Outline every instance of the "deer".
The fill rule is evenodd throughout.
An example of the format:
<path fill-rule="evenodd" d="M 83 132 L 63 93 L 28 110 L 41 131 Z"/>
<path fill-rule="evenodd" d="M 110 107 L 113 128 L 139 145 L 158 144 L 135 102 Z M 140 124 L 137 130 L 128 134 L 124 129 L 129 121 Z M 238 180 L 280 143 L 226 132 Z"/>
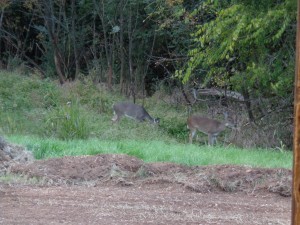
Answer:
<path fill-rule="evenodd" d="M 218 135 L 228 127 L 234 129 L 236 126 L 233 122 L 228 119 L 228 114 L 226 111 L 224 114 L 225 120 L 221 122 L 217 120 L 205 117 L 198 115 L 194 115 L 190 116 L 187 120 L 187 127 L 190 131 L 189 136 L 189 143 L 192 143 L 193 138 L 196 134 L 197 130 L 208 135 L 208 144 L 213 146 L 216 142 L 217 144 L 217 139 Z"/>
<path fill-rule="evenodd" d="M 113 105 L 113 111 L 114 115 L 112 119 L 111 119 L 114 123 L 119 121 L 123 116 L 125 116 L 138 121 L 141 122 L 148 120 L 150 123 L 157 124 L 161 121 L 160 120 L 159 118 L 152 118 L 149 114 L 145 109 L 144 107 L 133 103 L 127 102 L 121 102 Z"/>

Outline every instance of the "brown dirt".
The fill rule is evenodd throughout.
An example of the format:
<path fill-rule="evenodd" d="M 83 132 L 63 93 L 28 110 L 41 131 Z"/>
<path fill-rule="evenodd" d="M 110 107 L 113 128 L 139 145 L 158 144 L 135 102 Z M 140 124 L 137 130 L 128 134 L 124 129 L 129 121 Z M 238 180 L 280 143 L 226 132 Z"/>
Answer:
<path fill-rule="evenodd" d="M 171 163 L 145 163 L 137 158 L 125 155 L 108 154 L 92 156 L 70 157 L 36 161 L 22 160 L 9 164 L 9 159 L 0 149 L 0 166 L 6 162 L 2 175 L 17 174 L 24 178 L 20 181 L 0 182 L 0 224 L 143 224 L 250 224 L 290 224 L 291 210 L 291 186 L 292 174 L 290 170 L 282 169 L 267 169 L 228 165 L 188 167 Z M 33 179 L 35 179 L 35 183 L 27 182 Z"/>

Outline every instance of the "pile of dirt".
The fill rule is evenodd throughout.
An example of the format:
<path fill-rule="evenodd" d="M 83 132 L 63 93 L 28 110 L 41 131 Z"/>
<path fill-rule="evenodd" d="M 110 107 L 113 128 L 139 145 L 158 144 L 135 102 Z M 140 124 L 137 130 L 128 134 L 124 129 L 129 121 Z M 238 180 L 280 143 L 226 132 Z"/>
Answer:
<path fill-rule="evenodd" d="M 94 156 L 83 156 L 56 158 L 34 161 L 32 155 L 20 146 L 9 144 L 0 138 L 0 175 L 10 173 L 24 175 L 24 179 L 20 179 L 11 183 L 0 181 L 0 224 L 46 224 L 50 222 L 54 224 L 114 224 L 222 224 L 290 224 L 291 206 L 291 198 L 285 196 L 291 196 L 292 172 L 286 169 L 272 169 L 254 168 L 247 166 L 223 165 L 199 166 L 190 167 L 173 163 L 148 163 L 131 156 L 119 154 L 102 154 Z M 26 183 L 32 177 L 38 179 L 33 179 Z"/>
<path fill-rule="evenodd" d="M 198 166 L 190 167 L 173 163 L 146 163 L 134 157 L 121 154 L 100 154 L 102 155 L 90 156 L 67 157 L 52 159 L 35 161 L 29 164 L 16 164 L 11 167 L 11 172 L 25 175 L 29 177 L 41 178 L 46 184 L 56 184 L 54 185 L 67 184 L 102 186 L 109 185 L 142 187 L 146 189 L 154 185 L 162 187 L 177 188 L 199 193 L 218 192 L 241 192 L 252 193 L 261 191 L 277 193 L 283 196 L 291 196 L 292 178 L 292 174 L 291 170 L 283 169 L 273 169 L 255 168 L 244 166 L 226 165 L 204 166 Z"/>
<path fill-rule="evenodd" d="M 12 165 L 19 164 L 24 164 L 29 163 L 34 161 L 34 158 L 31 152 L 27 151 L 24 147 L 17 145 L 9 143 L 2 137 L 0 135 L 0 175 L 6 174 L 9 170 Z"/>

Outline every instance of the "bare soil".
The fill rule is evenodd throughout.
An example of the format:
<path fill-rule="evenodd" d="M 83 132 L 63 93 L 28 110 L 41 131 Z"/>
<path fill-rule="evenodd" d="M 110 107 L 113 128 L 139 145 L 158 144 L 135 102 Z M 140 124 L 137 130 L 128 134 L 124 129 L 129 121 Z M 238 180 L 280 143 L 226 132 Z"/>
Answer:
<path fill-rule="evenodd" d="M 146 163 L 134 157 L 126 155 L 107 154 L 92 156 L 70 157 L 35 161 L 27 154 L 20 150 L 24 157 L 20 158 L 17 154 L 13 154 L 4 147 L 0 145 L 0 177 L 15 176 L 24 177 L 20 180 L 12 181 L 0 181 L 0 224 L 106 224 L 216 224 L 232 225 L 237 224 L 271 224 L 291 224 L 291 188 L 292 174 L 290 170 L 284 169 L 267 169 L 233 165 L 201 166 L 189 167 L 171 163 Z"/>

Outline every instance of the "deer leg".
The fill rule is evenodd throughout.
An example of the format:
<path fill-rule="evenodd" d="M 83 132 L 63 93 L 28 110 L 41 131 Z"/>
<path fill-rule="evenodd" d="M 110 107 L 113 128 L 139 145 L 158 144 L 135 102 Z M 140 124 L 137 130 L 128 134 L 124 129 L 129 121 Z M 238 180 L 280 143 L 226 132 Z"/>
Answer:
<path fill-rule="evenodd" d="M 113 123 L 118 122 L 120 118 L 117 114 L 114 113 L 114 115 L 112 119 L 111 119 Z"/>
<path fill-rule="evenodd" d="M 189 143 L 192 144 L 192 140 L 196 132 L 196 130 L 190 130 L 189 137 Z"/>
<path fill-rule="evenodd" d="M 208 134 L 208 141 L 209 145 L 213 145 L 214 143 L 214 135 L 212 134 Z"/>
<path fill-rule="evenodd" d="M 215 135 L 214 138 L 214 143 L 217 144 L 218 144 L 217 139 L 217 135 Z"/>

